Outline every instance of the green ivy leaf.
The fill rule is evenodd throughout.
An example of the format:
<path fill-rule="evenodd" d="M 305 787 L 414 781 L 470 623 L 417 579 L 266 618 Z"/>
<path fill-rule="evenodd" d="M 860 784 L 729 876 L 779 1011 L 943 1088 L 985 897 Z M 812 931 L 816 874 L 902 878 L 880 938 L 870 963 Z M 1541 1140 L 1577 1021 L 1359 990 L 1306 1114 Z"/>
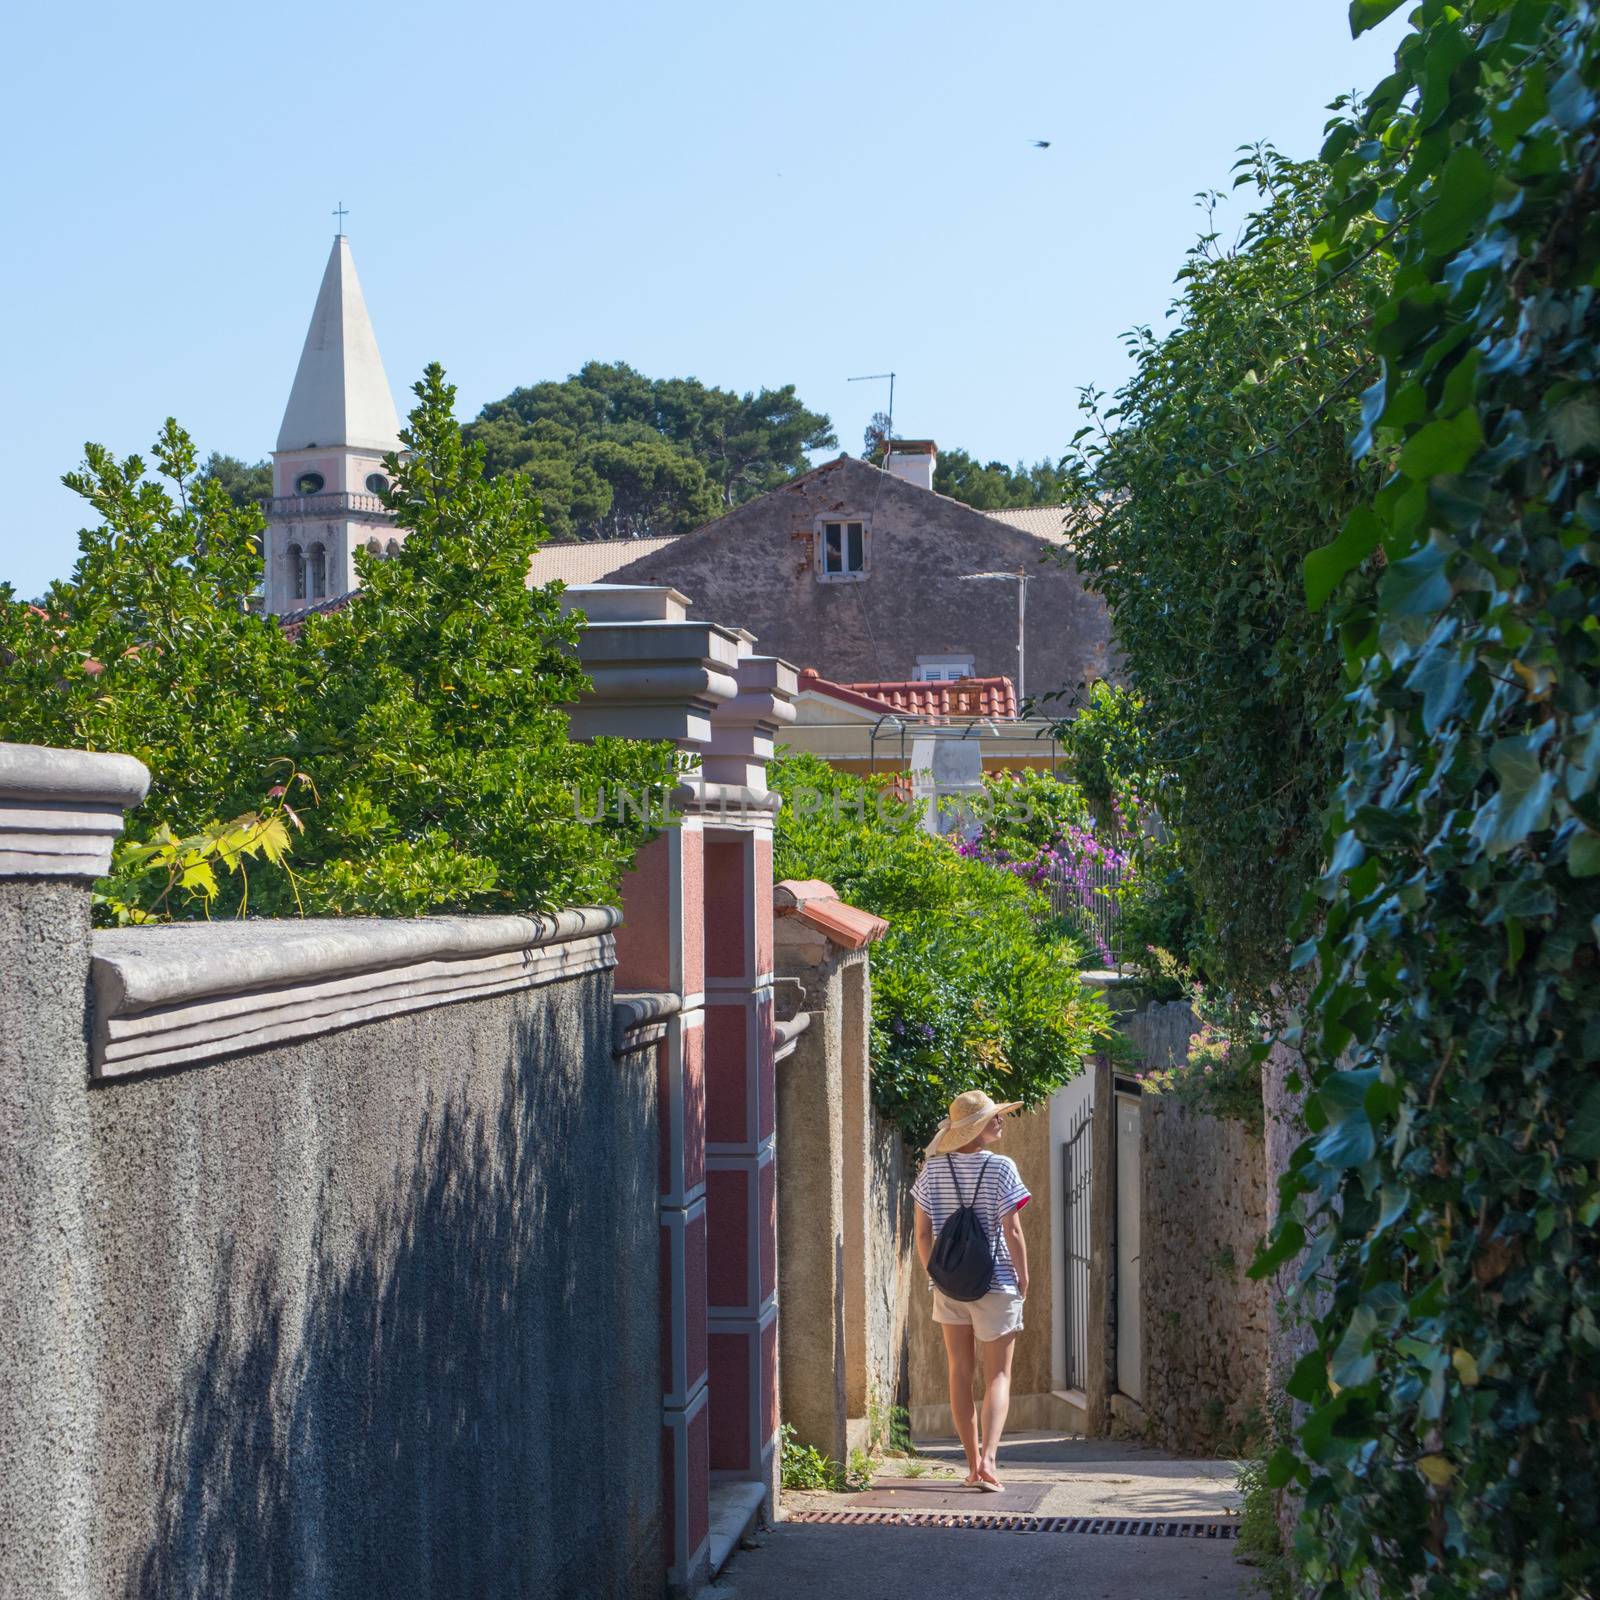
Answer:
<path fill-rule="evenodd" d="M 1582 1162 L 1600 1159 L 1600 1082 L 1590 1083 L 1577 1111 L 1567 1125 L 1564 1147 L 1567 1155 Z"/>
<path fill-rule="evenodd" d="M 1293 1450 L 1285 1446 L 1281 1446 L 1272 1453 L 1267 1462 L 1266 1475 L 1268 1486 L 1275 1489 L 1284 1487 L 1294 1479 L 1299 1465 L 1298 1458 Z"/>
<path fill-rule="evenodd" d="M 1462 244 L 1488 210 L 1494 189 L 1494 173 L 1482 155 L 1469 145 L 1454 150 L 1433 185 L 1432 198 L 1420 221 L 1420 232 L 1425 246 L 1438 253 L 1450 252 Z"/>
<path fill-rule="evenodd" d="M 1405 0 L 1350 0 L 1349 19 L 1352 37 L 1357 37 L 1380 23 L 1400 6 Z"/>
<path fill-rule="evenodd" d="M 1554 408 L 1549 418 L 1551 436 L 1562 455 L 1568 458 L 1600 452 L 1600 402 L 1591 394 L 1578 394 L 1570 397 Z"/>
<path fill-rule="evenodd" d="M 1327 1393 L 1327 1370 L 1325 1358 L 1320 1350 L 1311 1350 L 1298 1359 L 1285 1386 L 1285 1391 L 1290 1397 L 1313 1405 Z"/>
<path fill-rule="evenodd" d="M 1377 1326 L 1377 1316 L 1370 1306 L 1363 1304 L 1355 1308 L 1330 1360 L 1329 1376 L 1342 1390 L 1370 1383 L 1376 1374 L 1377 1362 L 1370 1345 Z"/>
<path fill-rule="evenodd" d="M 1538 733 L 1499 740 L 1490 750 L 1489 764 L 1499 780 L 1499 789 L 1477 814 L 1472 833 L 1492 856 L 1502 854 L 1522 843 L 1548 825 L 1555 792 L 1556 776 L 1542 767 L 1538 756 L 1545 740 Z"/>
<path fill-rule="evenodd" d="M 1313 612 L 1319 611 L 1346 575 L 1357 567 L 1378 547 L 1382 534 L 1382 526 L 1372 510 L 1364 506 L 1358 508 L 1348 517 L 1340 534 L 1332 543 L 1308 553 L 1303 562 L 1303 578 L 1307 602 Z"/>
<path fill-rule="evenodd" d="M 1248 1276 L 1254 1280 L 1260 1280 L 1273 1274 L 1285 1263 L 1298 1254 L 1305 1244 L 1306 1238 L 1302 1225 L 1293 1217 L 1285 1217 L 1279 1223 L 1270 1239 L 1258 1252 L 1248 1271 Z"/>
<path fill-rule="evenodd" d="M 1474 658 L 1454 641 L 1454 628 L 1448 626 L 1432 637 L 1418 657 L 1405 683 L 1406 688 L 1422 696 L 1422 721 L 1425 733 L 1432 736 L 1454 712 L 1460 701 L 1461 693 L 1473 670 Z"/>
<path fill-rule="evenodd" d="M 1391 565 L 1384 575 L 1380 587 L 1380 598 L 1385 610 L 1396 616 L 1432 615 L 1449 603 L 1453 591 L 1444 570 L 1448 554 L 1440 544 L 1430 543 L 1410 556 Z"/>
<path fill-rule="evenodd" d="M 1587 878 L 1600 875 L 1600 833 L 1584 828 L 1569 844 L 1567 862 L 1569 873 L 1576 878 Z"/>
<path fill-rule="evenodd" d="M 1586 130 L 1596 117 L 1596 95 L 1587 85 L 1581 72 L 1576 66 L 1561 76 L 1549 90 L 1549 113 L 1557 124 L 1570 133 Z"/>
<path fill-rule="evenodd" d="M 1469 409 L 1428 423 L 1408 438 L 1402 449 L 1399 461 L 1400 472 L 1415 481 L 1425 481 L 1440 475 L 1460 473 L 1482 445 L 1481 423 L 1476 409 Z"/>
<path fill-rule="evenodd" d="M 1381 1080 L 1378 1068 L 1336 1071 L 1328 1075 L 1318 1087 L 1316 1100 L 1327 1116 L 1327 1125 L 1316 1142 L 1315 1151 L 1318 1160 L 1331 1168 L 1361 1167 L 1374 1158 L 1376 1147 L 1375 1133 L 1367 1108 L 1367 1092 Z"/>

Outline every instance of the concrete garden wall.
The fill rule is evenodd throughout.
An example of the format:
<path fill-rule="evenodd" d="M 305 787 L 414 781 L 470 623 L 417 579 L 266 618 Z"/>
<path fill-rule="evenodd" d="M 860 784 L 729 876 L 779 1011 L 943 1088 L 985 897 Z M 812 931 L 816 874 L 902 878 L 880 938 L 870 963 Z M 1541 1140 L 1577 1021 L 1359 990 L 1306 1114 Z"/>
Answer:
<path fill-rule="evenodd" d="M 21 835 L 59 832 L 71 810 L 112 809 L 119 758 L 72 756 L 70 778 L 97 777 L 104 793 L 91 805 L 37 782 L 38 752 L 0 766 L 0 1439 L 0 1595 L 56 1600 L 126 1597 L 657 1596 L 663 1581 L 655 1054 L 617 1052 L 607 916 L 501 920 L 512 976 L 461 967 L 460 943 L 483 942 L 477 918 L 408 923 L 416 960 L 363 967 L 346 943 L 344 971 L 301 972 L 286 958 L 273 985 L 255 989 L 271 924 L 230 942 L 230 924 L 90 936 L 89 861 L 54 865 Z M 107 1077 L 106 1038 L 139 1036 L 196 1058 Z M 282 1041 L 238 1053 L 226 1030 L 276 1007 Z M 173 998 L 141 1009 L 126 999 L 170 979 Z M 281 926 L 304 954 L 317 924 Z"/>

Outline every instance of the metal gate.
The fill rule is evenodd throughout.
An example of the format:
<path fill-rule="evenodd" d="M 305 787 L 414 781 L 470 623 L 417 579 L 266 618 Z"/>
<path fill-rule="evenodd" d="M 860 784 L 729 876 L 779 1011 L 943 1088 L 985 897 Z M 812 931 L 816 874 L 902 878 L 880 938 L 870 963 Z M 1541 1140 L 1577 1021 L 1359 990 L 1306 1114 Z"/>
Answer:
<path fill-rule="evenodd" d="M 1088 1344 L 1091 1237 L 1091 1197 L 1093 1096 L 1085 1095 L 1073 1111 L 1062 1148 L 1063 1170 L 1063 1196 L 1065 1379 L 1068 1388 L 1088 1390 Z"/>

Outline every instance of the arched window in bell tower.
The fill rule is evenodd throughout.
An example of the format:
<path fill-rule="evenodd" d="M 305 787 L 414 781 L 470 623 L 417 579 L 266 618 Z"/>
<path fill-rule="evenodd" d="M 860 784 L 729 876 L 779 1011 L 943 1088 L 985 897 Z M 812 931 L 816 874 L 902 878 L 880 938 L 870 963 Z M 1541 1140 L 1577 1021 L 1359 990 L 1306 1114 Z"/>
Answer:
<path fill-rule="evenodd" d="M 310 547 L 310 593 L 312 598 L 324 598 L 327 593 L 327 560 L 325 546 L 319 541 Z"/>
<path fill-rule="evenodd" d="M 295 600 L 304 600 L 306 596 L 306 565 L 302 547 L 297 543 L 292 543 L 287 547 L 286 556 L 288 571 L 288 584 L 290 597 Z"/>

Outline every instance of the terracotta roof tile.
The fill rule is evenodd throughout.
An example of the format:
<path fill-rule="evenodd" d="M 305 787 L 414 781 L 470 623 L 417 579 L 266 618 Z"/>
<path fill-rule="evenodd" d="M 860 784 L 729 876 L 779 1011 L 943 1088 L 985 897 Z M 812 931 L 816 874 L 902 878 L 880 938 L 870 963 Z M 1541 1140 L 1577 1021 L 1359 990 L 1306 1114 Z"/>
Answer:
<path fill-rule="evenodd" d="M 911 680 L 839 683 L 823 678 L 815 669 L 805 668 L 799 675 L 799 690 L 811 690 L 868 711 L 932 719 L 972 717 L 1008 720 L 1017 718 L 1018 710 L 1014 685 L 1008 677 L 969 678 L 951 682 Z"/>
<path fill-rule="evenodd" d="M 890 926 L 886 920 L 840 900 L 830 885 L 819 880 L 784 880 L 774 885 L 774 912 L 779 917 L 794 917 L 844 949 L 857 950 L 881 938 Z"/>

